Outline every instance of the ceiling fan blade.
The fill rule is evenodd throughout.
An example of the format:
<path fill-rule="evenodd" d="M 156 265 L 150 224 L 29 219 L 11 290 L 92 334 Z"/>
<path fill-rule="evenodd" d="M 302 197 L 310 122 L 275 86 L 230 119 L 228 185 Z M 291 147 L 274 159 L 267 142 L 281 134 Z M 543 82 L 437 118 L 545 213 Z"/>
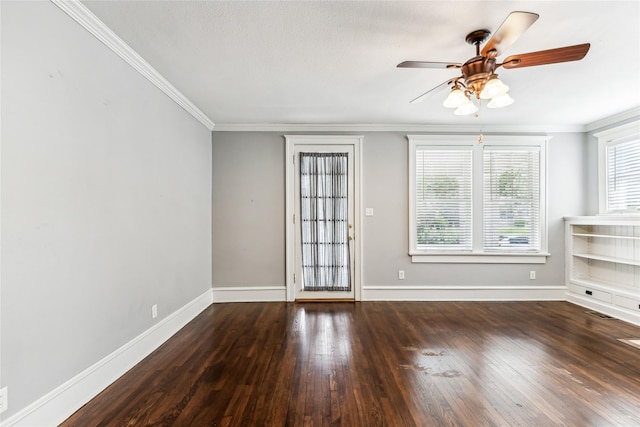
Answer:
<path fill-rule="evenodd" d="M 455 68 L 459 68 L 463 65 L 458 63 L 438 62 L 414 61 L 405 61 L 397 65 L 398 68 L 431 68 L 440 69 Z"/>
<path fill-rule="evenodd" d="M 527 12 L 515 11 L 510 13 L 490 39 L 486 43 L 481 52 L 482 56 L 488 56 L 488 52 L 495 50 L 496 52 L 494 56 L 498 56 L 511 46 L 539 17 L 538 14 Z"/>
<path fill-rule="evenodd" d="M 459 79 L 459 77 L 455 77 L 457 78 L 450 79 L 434 87 L 426 92 L 422 94 L 410 101 L 410 104 L 418 103 L 424 100 L 425 97 L 429 94 L 433 92 L 436 92 L 442 89 L 442 88 L 458 79 Z"/>
<path fill-rule="evenodd" d="M 587 53 L 590 47 L 589 43 L 583 44 L 570 46 L 540 51 L 517 55 L 510 56 L 505 59 L 502 65 L 506 69 L 528 67 L 549 64 L 582 60 Z"/>

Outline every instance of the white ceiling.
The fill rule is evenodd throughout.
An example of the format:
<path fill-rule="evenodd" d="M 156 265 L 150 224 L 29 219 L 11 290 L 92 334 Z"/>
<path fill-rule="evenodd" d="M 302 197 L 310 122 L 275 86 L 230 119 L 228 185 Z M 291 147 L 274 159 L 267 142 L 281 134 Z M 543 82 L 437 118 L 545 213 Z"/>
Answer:
<path fill-rule="evenodd" d="M 83 1 L 88 8 L 211 119 L 217 126 L 230 124 L 454 124 L 564 125 L 582 125 L 640 106 L 640 1 L 420 1 L 408 2 L 388 1 L 306 2 L 182 1 Z M 541 16 L 499 60 L 510 55 L 589 42 L 592 47 L 583 61 L 499 71 L 500 77 L 510 88 L 515 104 L 499 110 L 481 109 L 479 118 L 455 116 L 441 105 L 448 92 L 446 88 L 415 105 L 408 101 L 460 72 L 456 70 L 400 69 L 395 66 L 403 60 L 463 62 L 475 55 L 474 48 L 464 41 L 466 34 L 481 27 L 495 31 L 510 12 L 516 10 L 535 12 Z"/>

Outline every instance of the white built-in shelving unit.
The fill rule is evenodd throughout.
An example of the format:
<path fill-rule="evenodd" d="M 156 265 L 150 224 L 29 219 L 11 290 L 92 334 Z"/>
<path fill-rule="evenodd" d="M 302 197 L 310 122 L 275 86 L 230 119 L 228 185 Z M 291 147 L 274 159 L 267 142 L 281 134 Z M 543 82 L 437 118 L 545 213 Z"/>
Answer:
<path fill-rule="evenodd" d="M 567 300 L 600 312 L 635 324 L 640 325 L 640 216 L 628 217 L 624 216 L 612 217 L 588 216 L 590 217 L 565 217 Z"/>

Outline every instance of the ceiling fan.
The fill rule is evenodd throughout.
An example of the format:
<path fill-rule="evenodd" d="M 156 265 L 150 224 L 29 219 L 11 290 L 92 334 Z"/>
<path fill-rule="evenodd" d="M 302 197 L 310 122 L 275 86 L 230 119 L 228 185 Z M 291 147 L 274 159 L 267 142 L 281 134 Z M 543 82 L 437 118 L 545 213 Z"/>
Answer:
<path fill-rule="evenodd" d="M 527 12 L 515 11 L 510 13 L 490 39 L 491 32 L 486 29 L 475 30 L 466 36 L 466 42 L 476 47 L 476 55 L 464 63 L 446 62 L 404 61 L 396 66 L 400 68 L 427 68 L 446 69 L 453 68 L 461 70 L 461 75 L 448 80 L 433 88 L 412 100 L 411 103 L 419 102 L 432 92 L 446 85 L 451 85 L 452 90 L 443 105 L 447 107 L 456 108 L 455 114 L 460 115 L 471 114 L 477 112 L 477 107 L 471 100 L 474 96 L 478 99 L 489 99 L 488 108 L 497 108 L 512 104 L 513 100 L 507 93 L 509 88 L 499 80 L 496 71 L 500 66 L 506 69 L 519 68 L 580 60 L 587 54 L 590 47 L 589 43 L 509 56 L 499 63 L 495 59 L 508 49 L 538 18 L 538 14 Z M 481 50 L 479 46 L 488 39 Z"/>

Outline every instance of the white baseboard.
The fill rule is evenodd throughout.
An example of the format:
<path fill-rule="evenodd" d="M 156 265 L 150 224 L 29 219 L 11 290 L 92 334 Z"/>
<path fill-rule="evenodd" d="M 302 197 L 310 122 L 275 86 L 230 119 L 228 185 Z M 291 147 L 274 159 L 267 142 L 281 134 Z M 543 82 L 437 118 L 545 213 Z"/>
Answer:
<path fill-rule="evenodd" d="M 214 302 L 212 292 L 208 291 L 187 304 L 120 348 L 28 406 L 1 423 L 0 427 L 26 426 L 33 427 L 55 426 L 61 423 L 112 383 L 159 347 L 178 331 Z"/>
<path fill-rule="evenodd" d="M 362 301 L 511 301 L 566 300 L 566 285 L 558 286 L 521 286 L 499 287 L 449 286 L 438 287 L 428 286 L 400 287 L 394 286 L 365 286 L 362 290 Z M 219 287 L 213 288 L 213 303 L 246 302 L 286 302 L 286 286 L 272 286 L 270 287 Z"/>
<path fill-rule="evenodd" d="M 511 286 L 507 287 L 469 286 L 418 286 L 408 287 L 386 286 L 365 286 L 362 291 L 362 301 L 527 301 L 552 300 L 565 301 L 566 285 L 557 286 Z"/>
<path fill-rule="evenodd" d="M 635 313 L 613 305 L 599 302 L 599 301 L 589 298 L 584 297 L 575 293 L 567 292 L 566 299 L 569 302 L 613 317 L 635 325 L 640 326 L 640 316 L 636 311 Z"/>
<path fill-rule="evenodd" d="M 282 302 L 286 301 L 286 286 L 270 286 L 268 287 L 214 287 L 212 291 L 213 293 L 213 302 L 216 303 L 243 302 Z"/>

